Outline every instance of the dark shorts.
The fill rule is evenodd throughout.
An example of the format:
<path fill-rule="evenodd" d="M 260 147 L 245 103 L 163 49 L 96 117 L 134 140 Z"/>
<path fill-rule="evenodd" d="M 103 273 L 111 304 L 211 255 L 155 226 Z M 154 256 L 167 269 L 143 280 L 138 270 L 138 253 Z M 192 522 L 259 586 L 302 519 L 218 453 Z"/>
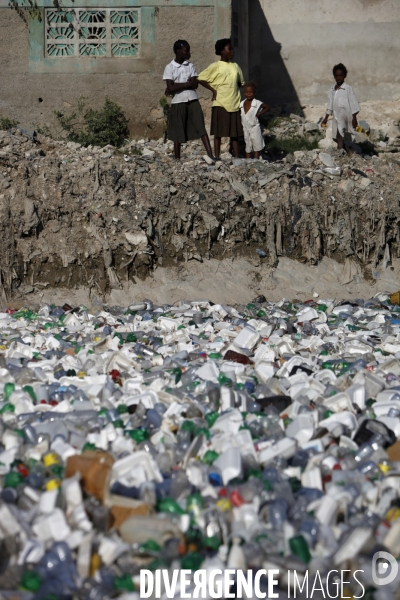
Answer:
<path fill-rule="evenodd" d="M 211 130 L 211 135 L 218 137 L 229 137 L 234 138 L 244 135 L 242 126 L 240 110 L 233 112 L 229 112 L 222 107 L 212 107 Z"/>
<path fill-rule="evenodd" d="M 207 134 L 206 131 L 203 112 L 198 100 L 192 100 L 192 101 L 174 104 L 171 104 L 168 120 L 168 139 L 175 142 L 184 143 L 190 140 L 196 140 Z"/>

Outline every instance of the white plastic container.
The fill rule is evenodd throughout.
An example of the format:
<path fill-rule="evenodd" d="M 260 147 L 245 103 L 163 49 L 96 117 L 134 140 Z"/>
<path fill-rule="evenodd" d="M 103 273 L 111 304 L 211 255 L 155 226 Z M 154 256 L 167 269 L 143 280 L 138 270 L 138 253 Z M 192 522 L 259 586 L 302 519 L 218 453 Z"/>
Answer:
<path fill-rule="evenodd" d="M 239 448 L 235 447 L 231 447 L 222 454 L 214 461 L 213 466 L 219 469 L 221 473 L 222 478 L 224 485 L 228 484 L 230 480 L 241 476 L 242 470 L 242 463 L 241 454 Z"/>

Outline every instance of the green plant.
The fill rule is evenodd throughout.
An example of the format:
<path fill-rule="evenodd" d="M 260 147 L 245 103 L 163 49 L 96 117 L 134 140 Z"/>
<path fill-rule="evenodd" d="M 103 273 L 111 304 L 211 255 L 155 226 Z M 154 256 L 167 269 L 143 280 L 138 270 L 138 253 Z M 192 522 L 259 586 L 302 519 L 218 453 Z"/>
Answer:
<path fill-rule="evenodd" d="M 51 128 L 47 125 L 39 124 L 35 124 L 34 127 L 37 133 L 48 137 L 55 137 L 51 130 Z"/>
<path fill-rule="evenodd" d="M 299 136 L 276 138 L 278 137 L 272 136 L 266 139 L 266 150 L 273 154 L 283 153 L 286 154 L 290 154 L 300 150 L 309 151 L 318 148 L 318 143 L 321 138 L 319 135 L 312 138 Z"/>
<path fill-rule="evenodd" d="M 11 119 L 7 117 L 2 117 L 4 116 L 0 115 L 0 130 L 7 130 L 18 127 L 18 122 L 15 120 Z"/>
<path fill-rule="evenodd" d="M 27 0 L 27 2 L 24 0 L 9 0 L 9 7 L 17 12 L 17 13 L 25 23 L 27 26 L 30 20 L 37 19 L 40 23 L 42 20 L 42 11 L 38 6 L 36 0 Z"/>
<path fill-rule="evenodd" d="M 291 120 L 287 117 L 275 116 L 270 116 L 267 114 L 260 117 L 260 122 L 270 129 L 274 129 L 274 128 L 282 126 L 288 123 Z"/>
<path fill-rule="evenodd" d="M 123 144 L 129 133 L 128 121 L 120 106 L 113 102 L 107 97 L 102 108 L 98 110 L 91 108 L 85 111 L 85 100 L 82 96 L 78 102 L 77 108 L 70 115 L 63 112 L 55 111 L 55 115 L 60 126 L 62 136 L 70 141 L 79 143 L 85 146 L 94 145 L 103 147 L 108 144 L 119 147 Z"/>
<path fill-rule="evenodd" d="M 9 0 L 8 6 L 13 10 L 15 10 L 28 27 L 29 23 L 29 20 L 37 20 L 42 23 L 42 8 L 37 5 L 37 0 Z M 64 6 L 62 0 L 53 0 L 52 4 L 57 11 L 63 11 L 65 14 L 73 12 L 73 9 Z"/>

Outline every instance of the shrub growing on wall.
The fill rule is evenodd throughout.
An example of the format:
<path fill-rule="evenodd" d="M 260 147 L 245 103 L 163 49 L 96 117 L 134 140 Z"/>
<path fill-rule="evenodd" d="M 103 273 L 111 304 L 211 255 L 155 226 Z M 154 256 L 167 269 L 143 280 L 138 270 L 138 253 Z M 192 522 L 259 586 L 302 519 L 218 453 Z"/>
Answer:
<path fill-rule="evenodd" d="M 84 98 L 81 98 L 75 111 L 68 115 L 59 111 L 54 111 L 65 138 L 69 141 L 77 142 L 85 146 L 93 145 L 102 147 L 108 144 L 119 147 L 123 144 L 129 133 L 128 120 L 119 105 L 106 98 L 103 107 L 98 110 L 92 108 L 85 110 Z"/>
<path fill-rule="evenodd" d="M 19 123 L 15 120 L 8 117 L 3 117 L 0 113 L 0 130 L 9 130 L 17 127 Z"/>

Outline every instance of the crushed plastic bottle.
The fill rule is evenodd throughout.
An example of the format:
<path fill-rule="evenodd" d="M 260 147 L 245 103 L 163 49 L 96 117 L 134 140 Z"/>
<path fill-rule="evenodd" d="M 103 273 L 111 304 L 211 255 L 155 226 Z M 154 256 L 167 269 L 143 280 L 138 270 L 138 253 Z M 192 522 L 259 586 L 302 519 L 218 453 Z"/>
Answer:
<path fill-rule="evenodd" d="M 140 571 L 163 569 L 279 569 L 279 588 L 287 594 L 287 569 L 320 573 L 325 582 L 330 568 L 360 570 L 358 579 L 372 597 L 381 598 L 372 578 L 371 561 L 375 552 L 384 551 L 400 557 L 400 417 L 400 310 L 386 293 L 371 299 L 341 302 L 316 298 L 306 302 L 269 302 L 262 296 L 245 305 L 233 307 L 201 300 L 158 306 L 147 300 L 124 307 L 106 307 L 97 299 L 92 307 L 44 306 L 36 313 L 28 308 L 0 313 L 0 478 L 0 530 L 3 552 L 9 563 L 7 577 L 0 574 L 0 588 L 33 600 L 76 597 L 82 600 L 103 600 L 110 597 L 136 600 L 140 593 Z M 398 575 L 386 588 L 386 598 L 394 598 L 400 582 Z M 360 596 L 356 581 L 350 578 L 346 595 Z"/>

